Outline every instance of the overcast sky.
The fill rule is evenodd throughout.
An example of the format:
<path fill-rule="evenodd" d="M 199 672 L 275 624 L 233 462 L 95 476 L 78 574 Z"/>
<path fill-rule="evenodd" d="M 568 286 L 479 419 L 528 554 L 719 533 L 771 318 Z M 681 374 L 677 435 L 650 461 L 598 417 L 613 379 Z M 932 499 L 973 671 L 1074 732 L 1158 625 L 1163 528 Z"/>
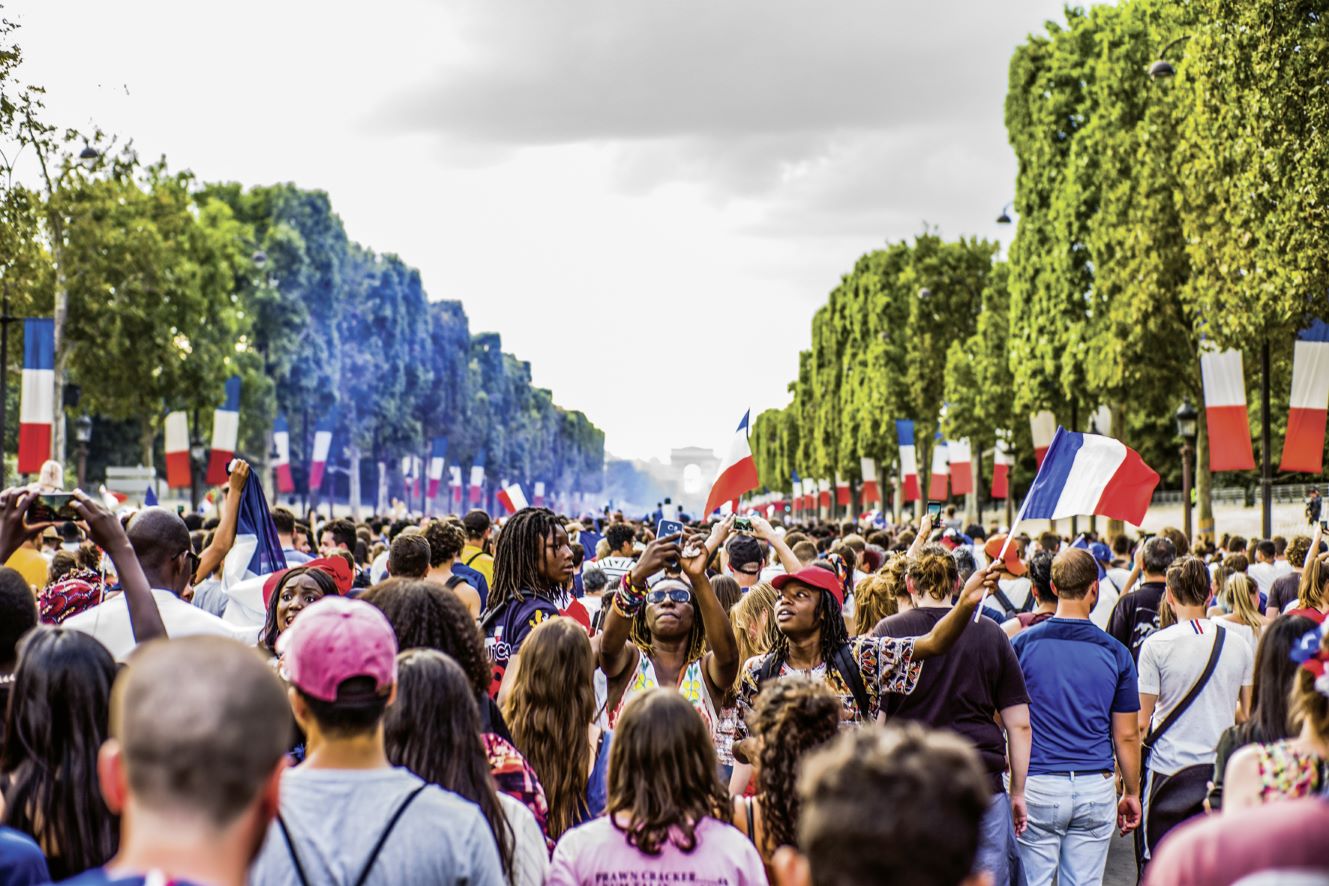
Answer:
<path fill-rule="evenodd" d="M 562 406 L 584 410 L 606 433 L 609 452 L 624 457 L 664 457 L 675 445 L 722 447 L 744 411 L 785 405 L 815 309 L 861 253 L 934 225 L 942 234 L 1010 238 L 993 220 L 1012 195 L 1015 166 L 1001 119 L 1011 50 L 1063 7 L 1052 0 L 933 0 L 929 3 L 766 0 L 496 0 L 349 2 L 279 0 L 196 3 L 173 0 L 6 0 L 4 13 L 19 22 L 25 79 L 46 85 L 50 122 L 79 127 L 100 126 L 203 177 L 261 184 L 284 181 L 327 191 L 353 239 L 420 267 L 430 297 L 461 299 L 475 331 L 495 329 Z"/>

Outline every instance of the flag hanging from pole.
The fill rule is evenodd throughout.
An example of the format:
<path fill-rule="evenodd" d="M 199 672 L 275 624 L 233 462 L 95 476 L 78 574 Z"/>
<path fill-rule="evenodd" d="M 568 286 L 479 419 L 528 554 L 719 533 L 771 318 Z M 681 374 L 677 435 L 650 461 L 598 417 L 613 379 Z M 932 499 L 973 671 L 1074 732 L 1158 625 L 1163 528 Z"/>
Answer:
<path fill-rule="evenodd" d="M 1289 415 L 1281 462 L 1279 470 L 1322 474 L 1326 419 L 1329 414 L 1329 323 L 1317 319 L 1306 329 L 1301 331 L 1295 343 Z"/>
<path fill-rule="evenodd" d="M 448 467 L 449 477 L 449 483 L 451 494 L 451 498 L 454 508 L 460 509 L 463 489 L 461 467 L 458 465 L 452 465 Z"/>
<path fill-rule="evenodd" d="M 971 446 L 968 438 L 963 439 L 948 441 L 948 453 L 950 468 L 951 489 L 952 495 L 966 495 L 974 490 Z"/>
<path fill-rule="evenodd" d="M 42 464 L 51 458 L 53 427 L 56 414 L 54 400 L 54 331 L 53 320 L 46 318 L 24 319 L 24 357 L 21 386 L 17 467 L 17 473 L 40 474 Z"/>
<path fill-rule="evenodd" d="M 1012 462 L 1006 437 L 1006 432 L 998 431 L 996 438 L 993 457 L 993 477 L 991 494 L 994 499 L 1006 499 L 1009 495 L 1009 471 Z"/>
<path fill-rule="evenodd" d="M 1036 464 L 1040 468 L 1057 427 L 1054 414 L 1050 411 L 1044 410 L 1031 415 L 1030 421 Z"/>
<path fill-rule="evenodd" d="M 533 485 L 533 503 L 535 507 L 545 507 L 545 495 L 546 485 L 544 481 L 536 480 Z"/>
<path fill-rule="evenodd" d="M 920 488 L 917 473 L 917 466 L 914 422 L 910 420 L 895 420 L 899 450 L 900 475 L 904 501 L 909 502 L 919 500 Z"/>
<path fill-rule="evenodd" d="M 177 410 L 167 414 L 164 421 L 164 443 L 166 474 L 168 487 L 173 489 L 190 488 L 192 481 L 192 472 L 188 416 L 183 410 Z"/>
<path fill-rule="evenodd" d="M 1242 354 L 1240 350 L 1217 351 L 1211 350 L 1201 355 L 1201 368 L 1204 391 L 1209 454 L 1211 471 L 1250 470 L 1255 468 L 1245 389 Z"/>
<path fill-rule="evenodd" d="M 821 507 L 830 508 L 832 501 L 831 482 L 827 479 L 822 479 L 818 481 L 818 505 Z"/>
<path fill-rule="evenodd" d="M 285 494 L 293 493 L 295 488 L 291 471 L 290 461 L 289 429 L 285 417 L 278 415 L 274 421 L 273 442 L 276 455 L 274 465 L 276 493 Z"/>
<path fill-rule="evenodd" d="M 946 441 L 938 434 L 934 442 L 932 454 L 931 473 L 928 494 L 930 500 L 943 500 L 947 498 L 947 484 L 949 469 L 949 459 Z"/>
<path fill-rule="evenodd" d="M 871 501 L 881 502 L 881 497 L 876 460 L 862 456 L 860 460 L 862 482 L 861 499 L 864 504 Z"/>
<path fill-rule="evenodd" d="M 759 480 L 748 438 L 750 411 L 744 414 L 731 438 L 714 480 L 703 511 L 703 515 L 711 515 L 723 502 L 734 500 L 758 487 Z"/>
<path fill-rule="evenodd" d="M 469 500 L 472 505 L 477 505 L 482 503 L 484 499 L 485 468 L 482 462 L 477 462 L 472 465 L 470 472 L 470 493 Z"/>
<path fill-rule="evenodd" d="M 435 437 L 432 442 L 430 459 L 428 471 L 428 480 L 427 499 L 432 500 L 437 497 L 442 481 L 446 459 L 447 442 L 445 437 Z"/>
<path fill-rule="evenodd" d="M 851 488 L 849 482 L 837 473 L 835 483 L 835 502 L 838 507 L 848 506 L 851 502 Z"/>
<path fill-rule="evenodd" d="M 320 417 L 316 425 L 313 441 L 309 474 L 309 487 L 311 493 L 318 492 L 321 488 L 325 475 L 326 466 L 330 456 L 333 432 L 333 421 L 331 416 Z"/>
<path fill-rule="evenodd" d="M 497 496 L 499 503 L 505 507 L 510 515 L 528 507 L 527 500 L 519 483 L 512 483 L 504 486 L 499 492 Z"/>
<path fill-rule="evenodd" d="M 233 376 L 225 382 L 225 393 L 223 405 L 215 410 L 211 449 L 206 474 L 206 482 L 213 487 L 227 483 L 227 467 L 235 455 L 238 438 L 238 418 L 240 403 L 240 376 Z"/>

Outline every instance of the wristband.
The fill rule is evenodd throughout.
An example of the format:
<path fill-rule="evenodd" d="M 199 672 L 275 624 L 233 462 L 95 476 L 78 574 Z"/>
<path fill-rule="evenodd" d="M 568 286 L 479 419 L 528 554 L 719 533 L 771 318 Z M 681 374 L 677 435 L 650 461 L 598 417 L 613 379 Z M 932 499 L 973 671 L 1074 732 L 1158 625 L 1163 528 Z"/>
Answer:
<path fill-rule="evenodd" d="M 631 619 L 644 603 L 648 588 L 643 586 L 639 588 L 633 585 L 630 577 L 632 573 L 628 572 L 623 575 L 618 591 L 614 594 L 613 603 L 614 609 L 625 618 Z"/>

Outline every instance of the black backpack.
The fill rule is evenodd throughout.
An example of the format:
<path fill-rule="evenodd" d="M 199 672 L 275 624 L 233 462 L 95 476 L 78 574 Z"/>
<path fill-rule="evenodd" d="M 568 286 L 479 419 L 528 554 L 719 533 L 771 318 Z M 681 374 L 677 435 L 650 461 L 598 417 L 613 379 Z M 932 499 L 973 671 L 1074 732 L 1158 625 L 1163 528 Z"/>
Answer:
<path fill-rule="evenodd" d="M 854 661 L 850 647 L 847 643 L 840 646 L 826 663 L 828 668 L 833 667 L 846 682 L 857 705 L 862 718 L 866 721 L 870 714 L 869 698 L 859 669 Z M 763 658 L 756 672 L 756 679 L 759 688 L 768 680 L 778 676 L 782 662 L 777 659 L 776 653 L 772 652 Z"/>

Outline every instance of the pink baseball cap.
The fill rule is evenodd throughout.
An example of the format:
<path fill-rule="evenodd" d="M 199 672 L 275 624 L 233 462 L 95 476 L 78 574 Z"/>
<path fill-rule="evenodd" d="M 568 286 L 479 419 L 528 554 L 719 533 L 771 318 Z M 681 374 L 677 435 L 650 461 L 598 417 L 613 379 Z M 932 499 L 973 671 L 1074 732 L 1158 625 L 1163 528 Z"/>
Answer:
<path fill-rule="evenodd" d="M 395 684 L 397 644 L 393 628 L 379 609 L 365 601 L 329 596 L 319 600 L 307 608 L 277 640 L 276 651 L 281 658 L 284 672 L 290 682 L 308 695 L 326 702 L 338 702 L 338 688 L 346 680 L 357 677 L 373 677 L 375 695 Z"/>

